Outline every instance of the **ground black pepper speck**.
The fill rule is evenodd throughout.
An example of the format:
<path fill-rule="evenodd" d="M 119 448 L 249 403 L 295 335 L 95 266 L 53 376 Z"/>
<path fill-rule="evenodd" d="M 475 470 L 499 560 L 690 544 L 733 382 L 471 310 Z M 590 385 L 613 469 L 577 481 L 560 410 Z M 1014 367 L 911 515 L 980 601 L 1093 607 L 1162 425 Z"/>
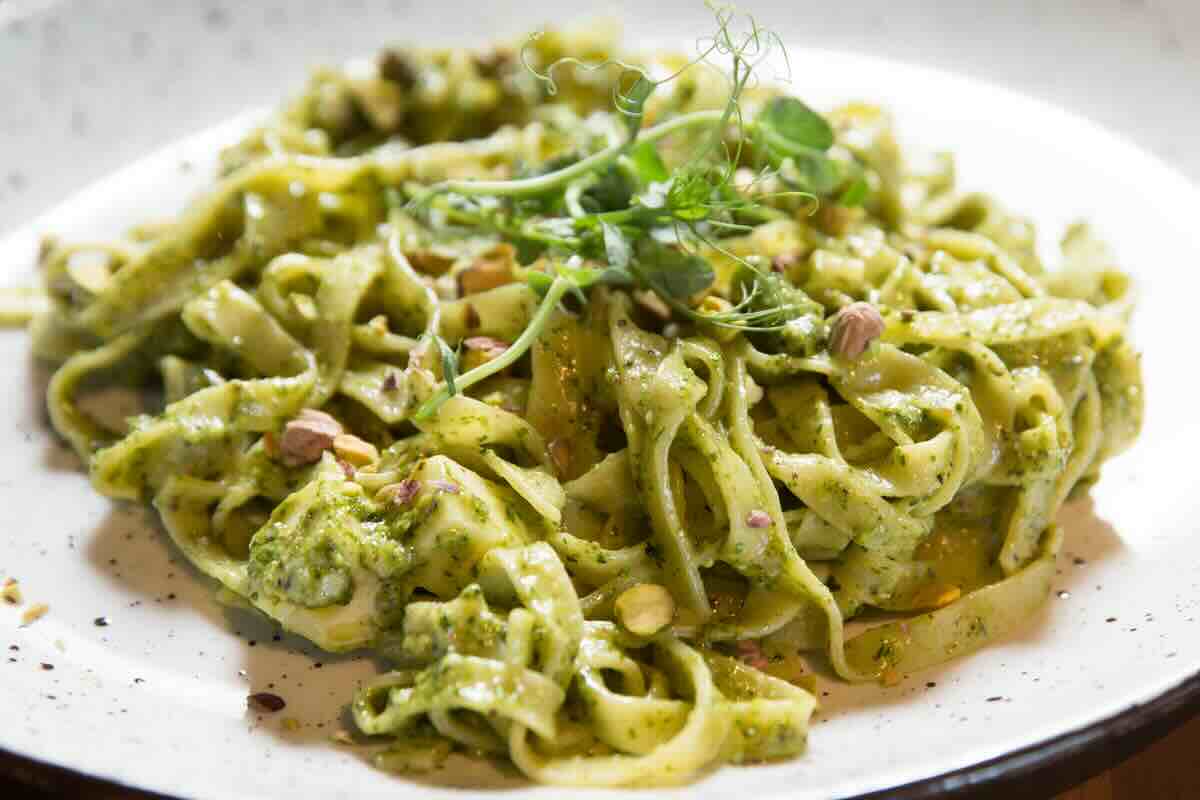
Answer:
<path fill-rule="evenodd" d="M 256 711 L 271 713 L 277 712 L 286 707 L 286 701 L 278 695 L 268 692 L 261 692 L 250 695 L 247 699 L 248 707 Z"/>

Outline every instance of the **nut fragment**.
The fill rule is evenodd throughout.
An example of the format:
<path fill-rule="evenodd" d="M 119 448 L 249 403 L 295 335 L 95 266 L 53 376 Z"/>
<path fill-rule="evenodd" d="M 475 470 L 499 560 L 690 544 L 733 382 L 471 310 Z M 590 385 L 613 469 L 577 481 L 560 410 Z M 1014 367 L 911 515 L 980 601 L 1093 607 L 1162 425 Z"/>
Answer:
<path fill-rule="evenodd" d="M 286 701 L 281 697 L 275 694 L 268 692 L 261 692 L 252 694 L 247 697 L 247 705 L 251 710 L 266 713 L 273 713 L 282 710 L 286 705 Z"/>
<path fill-rule="evenodd" d="M 795 251 L 774 256 L 771 261 L 771 271 L 791 276 L 797 272 L 804 262 L 804 257 L 801 252 Z"/>
<path fill-rule="evenodd" d="M 767 512 L 759 509 L 754 509 L 748 513 L 746 520 L 747 527 L 759 529 L 769 527 L 771 523 L 771 518 Z"/>
<path fill-rule="evenodd" d="M 330 415 L 315 409 L 303 409 L 297 417 L 286 424 L 280 444 L 280 451 L 286 465 L 293 466 L 315 462 L 320 459 L 322 453 L 332 447 L 335 439 L 342 431 L 341 425 Z"/>
<path fill-rule="evenodd" d="M 438 276 L 445 274 L 458 258 L 453 252 L 428 248 L 404 252 L 412 267 L 419 272 L 427 275 Z"/>
<path fill-rule="evenodd" d="M 708 295 L 701 301 L 696 310 L 700 315 L 718 317 L 729 312 L 733 309 L 733 305 L 726 299 L 716 295 Z M 737 337 L 738 332 L 735 328 L 710 322 L 706 328 L 706 332 L 714 338 L 722 342 L 729 342 Z"/>
<path fill-rule="evenodd" d="M 885 325 L 882 317 L 874 306 L 866 302 L 854 302 L 840 310 L 833 318 L 830 339 L 831 351 L 840 358 L 855 359 L 863 354 L 869 345 L 883 333 Z"/>
<path fill-rule="evenodd" d="M 29 607 L 22 615 L 21 620 L 22 625 L 29 625 L 43 617 L 49 610 L 49 606 L 44 603 L 39 603 Z"/>
<path fill-rule="evenodd" d="M 342 459 L 355 466 L 363 466 L 379 459 L 379 453 L 375 446 L 354 435 L 342 433 L 335 436 L 332 442 L 333 451 Z"/>
<path fill-rule="evenodd" d="M 664 322 L 670 320 L 672 311 L 665 301 L 654 292 L 647 290 L 638 290 L 631 293 L 637 305 L 648 312 L 656 318 Z"/>
<path fill-rule="evenodd" d="M 506 351 L 510 345 L 506 341 L 486 336 L 475 336 L 464 339 L 462 343 L 466 350 L 462 359 L 461 367 L 465 371 L 481 365 L 498 357 Z"/>
<path fill-rule="evenodd" d="M 421 482 L 414 479 L 406 479 L 397 483 L 389 484 L 381 488 L 376 497 L 382 501 L 398 505 L 406 505 L 412 501 L 421 490 Z"/>
<path fill-rule="evenodd" d="M 515 250 L 511 245 L 501 244 L 493 247 L 483 253 L 466 269 L 458 275 L 458 287 L 460 297 L 489 290 L 514 281 Z"/>
<path fill-rule="evenodd" d="M 18 583 L 15 579 L 10 577 L 5 579 L 2 587 L 0 587 L 0 596 L 6 602 L 14 605 L 18 604 L 22 601 L 22 597 Z"/>
<path fill-rule="evenodd" d="M 571 462 L 571 450 L 570 445 L 566 438 L 556 438 L 549 443 L 548 447 L 548 451 L 554 465 L 557 473 L 560 477 L 568 474 Z"/>
<path fill-rule="evenodd" d="M 626 590 L 617 597 L 614 608 L 618 620 L 629 632 L 642 636 L 653 635 L 669 624 L 674 616 L 675 604 L 672 596 L 666 588 L 657 584 L 643 583 Z"/>
<path fill-rule="evenodd" d="M 853 209 L 833 203 L 822 203 L 815 216 L 816 225 L 827 235 L 836 237 L 845 235 L 855 217 L 855 213 Z"/>
<path fill-rule="evenodd" d="M 765 670 L 770 664 L 758 641 L 749 639 L 737 640 L 736 646 L 739 659 L 748 665 L 759 670 Z"/>

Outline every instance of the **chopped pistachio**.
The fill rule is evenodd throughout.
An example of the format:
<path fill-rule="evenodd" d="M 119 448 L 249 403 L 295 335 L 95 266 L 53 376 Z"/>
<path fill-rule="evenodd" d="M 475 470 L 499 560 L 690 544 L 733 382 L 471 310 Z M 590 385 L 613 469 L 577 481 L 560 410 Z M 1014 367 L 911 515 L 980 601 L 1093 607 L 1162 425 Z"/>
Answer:
<path fill-rule="evenodd" d="M 514 281 L 515 249 L 509 244 L 500 244 L 491 248 L 474 261 L 470 266 L 458 275 L 458 288 L 460 297 L 493 289 Z"/>
<path fill-rule="evenodd" d="M 406 479 L 399 482 L 383 486 L 377 493 L 377 497 L 380 501 L 400 505 L 405 505 L 411 502 L 421 490 L 421 482 L 414 479 Z"/>
<path fill-rule="evenodd" d="M 747 514 L 746 523 L 748 527 L 760 529 L 770 527 L 771 519 L 768 513 L 760 509 L 754 509 Z"/>
<path fill-rule="evenodd" d="M 708 295 L 701 302 L 697 308 L 698 314 L 710 316 L 716 316 L 730 312 L 733 307 L 729 301 L 717 295 Z M 706 327 L 706 332 L 714 338 L 721 342 L 729 342 L 736 338 L 739 333 L 736 329 L 720 325 L 711 324 Z"/>
<path fill-rule="evenodd" d="M 769 667 L 770 663 L 759 642 L 752 639 L 737 640 L 736 646 L 739 659 L 748 665 L 761 671 L 765 671 Z"/>
<path fill-rule="evenodd" d="M 464 339 L 462 343 L 466 350 L 462 357 L 461 368 L 464 372 L 481 365 L 498 357 L 508 349 L 510 343 L 500 339 L 486 336 L 475 336 Z"/>
<path fill-rule="evenodd" d="M 419 250 L 404 252 L 410 263 L 418 272 L 429 275 L 438 276 L 445 274 L 458 258 L 454 253 L 438 249 L 424 248 Z"/>
<path fill-rule="evenodd" d="M 342 459 L 355 466 L 363 466 L 379 459 L 379 453 L 375 446 L 354 435 L 342 433 L 334 437 L 332 444 L 334 452 Z"/>
<path fill-rule="evenodd" d="M 840 310 L 833 318 L 830 339 L 831 350 L 838 358 L 855 359 L 862 355 L 870 344 L 882 334 L 884 329 L 884 322 L 879 312 L 872 304 L 864 302 L 854 302 Z"/>
<path fill-rule="evenodd" d="M 569 469 L 571 458 L 571 450 L 569 442 L 564 438 L 556 438 L 549 443 L 548 450 L 552 461 L 559 476 L 565 476 Z"/>
<path fill-rule="evenodd" d="M 642 636 L 651 636 L 667 626 L 674 617 L 675 605 L 672 595 L 666 588 L 658 584 L 644 583 L 627 589 L 618 596 L 615 602 L 616 615 L 621 624 L 632 633 Z"/>
<path fill-rule="evenodd" d="M 656 318 L 664 322 L 670 320 L 672 313 L 671 308 L 655 292 L 647 290 L 638 290 L 631 293 L 636 304 Z"/>
<path fill-rule="evenodd" d="M 342 427 L 332 416 L 318 410 L 306 408 L 285 425 L 280 447 L 284 462 L 290 466 L 316 462 L 323 452 L 331 447 L 336 437 L 342 433 Z"/>
<path fill-rule="evenodd" d="M 5 580 L 2 587 L 0 587 L 0 595 L 7 603 L 15 605 L 21 602 L 22 598 L 18 583 L 16 580 L 10 577 Z"/>
<path fill-rule="evenodd" d="M 49 610 L 49 606 L 44 603 L 38 603 L 31 606 L 22 614 L 21 621 L 21 625 L 29 625 L 43 617 Z"/>

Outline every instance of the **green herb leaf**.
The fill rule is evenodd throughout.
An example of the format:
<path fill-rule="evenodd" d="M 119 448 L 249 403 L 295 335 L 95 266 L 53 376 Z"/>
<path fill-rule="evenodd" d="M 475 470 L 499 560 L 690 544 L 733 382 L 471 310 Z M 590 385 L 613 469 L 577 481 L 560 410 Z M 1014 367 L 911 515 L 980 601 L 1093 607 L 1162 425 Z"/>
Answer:
<path fill-rule="evenodd" d="M 457 394 L 456 380 L 459 372 L 459 359 L 456 353 L 440 335 L 434 334 L 434 341 L 438 347 L 442 361 L 443 377 L 447 387 L 448 395 L 452 397 Z"/>
<path fill-rule="evenodd" d="M 790 171 L 785 167 L 781 172 L 782 177 L 790 180 L 804 190 L 817 195 L 828 195 L 839 187 L 843 182 L 844 178 L 836 163 L 817 150 L 797 148 L 795 152 L 789 154 L 788 160 L 794 169 Z"/>
<path fill-rule="evenodd" d="M 554 280 L 553 276 L 539 270 L 529 269 L 525 271 L 524 278 L 527 285 L 539 296 L 544 297 L 547 292 L 550 288 Z"/>
<path fill-rule="evenodd" d="M 629 266 L 633 255 L 631 246 L 627 238 L 616 226 L 606 223 L 601 223 L 601 228 L 606 256 L 611 267 L 625 271 Z"/>
<path fill-rule="evenodd" d="M 868 197 L 870 192 L 869 185 L 864 177 L 860 175 L 853 180 L 842 193 L 837 202 L 842 206 L 853 207 L 862 205 Z"/>
<path fill-rule="evenodd" d="M 706 219 L 710 214 L 710 204 L 714 187 L 707 170 L 690 170 L 679 173 L 672 181 L 667 193 L 667 207 L 674 218 L 684 222 L 696 222 Z"/>
<path fill-rule="evenodd" d="M 600 213 L 627 208 L 636 189 L 633 178 L 614 164 L 598 174 L 597 178 L 582 193 L 580 200 L 584 209 L 591 213 Z"/>
<path fill-rule="evenodd" d="M 663 182 L 669 180 L 670 174 L 655 146 L 649 142 L 642 142 L 631 148 L 623 158 L 625 162 L 639 182 L 644 186 L 656 182 Z"/>
<path fill-rule="evenodd" d="M 624 115 L 625 126 L 631 142 L 636 139 L 644 114 L 644 105 L 657 85 L 639 73 L 632 85 L 628 90 L 618 93 L 616 100 L 617 109 Z"/>
<path fill-rule="evenodd" d="M 572 291 L 578 292 L 599 284 L 626 287 L 632 285 L 632 278 L 626 268 L 614 266 L 599 268 L 560 264 L 555 267 L 555 274 L 565 280 Z M 556 279 L 555 275 L 535 269 L 525 269 L 523 276 L 526 283 L 540 296 L 544 297 L 554 285 Z"/>
<path fill-rule="evenodd" d="M 652 239 L 643 239 L 638 242 L 636 250 L 637 257 L 633 272 L 652 289 L 667 298 L 683 301 L 711 287 L 715 277 L 712 267 L 704 258 L 658 242 Z"/>
<path fill-rule="evenodd" d="M 771 101 L 758 118 L 758 126 L 767 132 L 771 145 L 784 148 L 802 148 L 823 151 L 828 150 L 834 142 L 833 130 L 822 116 L 794 97 L 780 96 Z"/>
<path fill-rule="evenodd" d="M 653 182 L 641 193 L 634 198 L 634 202 L 643 208 L 658 211 L 666 208 L 668 204 L 668 195 L 673 183 L 672 180 Z"/>
<path fill-rule="evenodd" d="M 385 205 L 388 210 L 403 209 L 407 206 L 407 202 L 402 191 L 396 187 L 390 186 L 386 186 L 383 190 L 384 201 Z"/>

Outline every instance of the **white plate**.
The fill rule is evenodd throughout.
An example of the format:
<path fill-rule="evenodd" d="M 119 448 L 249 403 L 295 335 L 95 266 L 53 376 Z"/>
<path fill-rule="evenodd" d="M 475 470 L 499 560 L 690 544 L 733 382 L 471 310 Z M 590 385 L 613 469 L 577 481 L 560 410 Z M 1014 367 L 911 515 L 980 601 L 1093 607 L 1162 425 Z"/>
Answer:
<path fill-rule="evenodd" d="M 1199 502 L 1193 469 L 1200 442 L 1193 391 L 1196 368 L 1188 350 L 1200 279 L 1199 191 L 1156 160 L 1086 122 L 1023 96 L 943 73 L 843 53 L 796 50 L 792 61 L 808 99 L 819 105 L 855 97 L 882 101 L 894 111 L 907 140 L 957 151 L 964 185 L 989 191 L 1036 218 L 1051 234 L 1076 217 L 1091 219 L 1138 279 L 1142 295 L 1135 336 L 1143 350 L 1148 393 L 1147 424 L 1137 447 L 1108 466 L 1091 503 L 1075 504 L 1062 514 L 1069 533 L 1052 602 L 1021 635 L 942 669 L 910 677 L 898 687 L 820 685 L 822 707 L 803 758 L 768 766 L 719 769 L 693 787 L 694 796 L 841 797 L 893 787 L 971 765 L 1081 728 L 1151 700 L 1200 671 L 1200 642 L 1194 621 L 1200 570 Z M 369 662 L 320 655 L 289 637 L 273 642 L 271 626 L 247 614 L 222 609 L 139 508 L 110 506 L 55 444 L 44 421 L 39 378 L 27 355 L 27 337 L 16 333 L 0 337 L 0 380 L 12 389 L 0 401 L 0 481 L 6 502 L 0 506 L 0 573 L 18 576 L 27 600 L 51 605 L 46 618 L 18 629 L 19 610 L 0 607 L 0 650 L 0 684 L 0 748 L 147 789 L 205 798 L 450 797 L 462 794 L 377 773 L 352 752 L 327 740 L 345 722 L 343 707 L 356 682 L 375 670 Z M 205 159 L 246 125 L 236 121 L 161 152 L 81 194 L 0 244 L 0 261 L 28 273 L 38 234 L 53 232 L 72 239 L 112 236 L 130 222 L 171 212 L 206 176 Z M 246 713 L 246 694 L 269 688 L 288 699 L 287 710 L 264 721 Z M 569 797 L 576 793 L 530 787 L 530 797 Z M 625 792 L 612 797 L 661 797 L 671 792 Z M 284 717 L 298 720 L 299 730 L 285 730 Z"/>

